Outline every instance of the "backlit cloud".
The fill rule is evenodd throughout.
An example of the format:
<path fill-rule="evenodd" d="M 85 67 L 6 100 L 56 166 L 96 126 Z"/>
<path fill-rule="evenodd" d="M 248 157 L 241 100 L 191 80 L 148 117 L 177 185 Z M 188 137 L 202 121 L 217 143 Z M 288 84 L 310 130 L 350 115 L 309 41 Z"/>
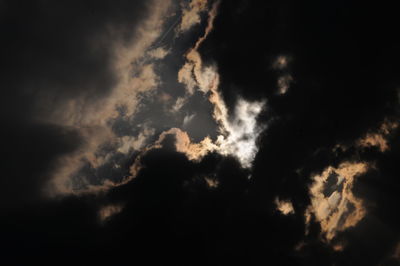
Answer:
<path fill-rule="evenodd" d="M 311 204 L 307 210 L 306 217 L 313 214 L 318 222 L 320 223 L 323 237 L 329 241 L 333 239 L 337 233 L 355 226 L 365 216 L 366 211 L 362 200 L 354 196 L 353 191 L 353 186 L 356 177 L 364 173 L 368 170 L 368 164 L 361 162 L 356 163 L 352 162 L 343 162 L 338 168 L 330 167 L 326 168 L 321 174 L 313 177 L 314 183 L 310 186 L 309 191 L 311 199 Z"/>
<path fill-rule="evenodd" d="M 277 209 L 278 210 L 284 215 L 294 214 L 294 209 L 292 203 L 290 201 L 280 200 L 277 198 L 276 197 L 275 202 Z"/>
<path fill-rule="evenodd" d="M 205 11 L 207 7 L 207 0 L 192 0 L 188 3 L 185 2 L 187 1 L 183 1 L 184 7 L 182 11 L 181 24 L 180 22 L 179 28 L 179 32 L 183 32 L 188 30 L 193 26 L 200 23 L 201 19 L 200 17 L 200 13 Z"/>
<path fill-rule="evenodd" d="M 59 107 L 46 119 L 54 123 L 73 128 L 79 131 L 84 140 L 84 144 L 79 150 L 60 159 L 57 167 L 54 171 L 49 189 L 50 193 L 75 193 L 79 191 L 71 179 L 73 175 L 78 175 L 82 184 L 87 183 L 85 175 L 79 172 L 87 161 L 91 167 L 96 168 L 106 164 L 113 154 L 102 155 L 101 149 L 106 145 L 116 146 L 116 152 L 126 153 L 132 149 L 142 147 L 146 138 L 151 132 L 146 130 L 135 136 L 128 135 L 124 136 L 116 135 L 110 126 L 111 122 L 120 116 L 119 109 L 123 108 L 125 117 L 133 117 L 140 106 L 140 96 L 155 90 L 159 84 L 159 78 L 154 69 L 154 64 L 143 59 L 149 49 L 150 57 L 158 59 L 164 57 L 166 53 L 162 48 L 156 49 L 150 49 L 151 46 L 161 33 L 164 22 L 172 1 L 162 1 L 154 0 L 151 11 L 132 33 L 131 41 L 127 43 L 120 40 L 118 29 L 113 33 L 116 37 L 113 49 L 113 70 L 118 80 L 108 96 L 95 100 L 83 97 L 65 101 L 64 105 Z"/>
<path fill-rule="evenodd" d="M 397 128 L 398 128 L 398 124 L 397 122 L 393 122 L 386 120 L 381 125 L 377 131 L 373 132 L 368 132 L 367 134 L 357 141 L 357 146 L 362 147 L 376 147 L 378 148 L 380 152 L 384 152 L 388 150 L 389 150 L 390 147 L 389 147 L 387 139 L 393 131 Z"/>

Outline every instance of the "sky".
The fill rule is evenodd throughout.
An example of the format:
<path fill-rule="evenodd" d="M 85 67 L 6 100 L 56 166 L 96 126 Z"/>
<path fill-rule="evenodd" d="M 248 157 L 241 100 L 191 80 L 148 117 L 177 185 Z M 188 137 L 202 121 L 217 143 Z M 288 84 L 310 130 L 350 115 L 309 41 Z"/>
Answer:
<path fill-rule="evenodd" d="M 0 260 L 2 265 L 235 265 L 400 265 L 400 217 L 398 213 L 400 201 L 400 129 L 400 43 L 397 38 L 398 24 L 396 7 L 388 4 L 356 1 L 154 0 L 122 0 L 46 1 L 0 0 L 0 70 L 1 167 L 0 178 Z"/>

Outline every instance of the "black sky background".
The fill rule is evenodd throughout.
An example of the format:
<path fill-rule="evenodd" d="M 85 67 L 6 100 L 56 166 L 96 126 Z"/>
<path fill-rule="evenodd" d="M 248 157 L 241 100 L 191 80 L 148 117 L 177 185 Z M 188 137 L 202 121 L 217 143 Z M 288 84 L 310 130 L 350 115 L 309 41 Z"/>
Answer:
<path fill-rule="evenodd" d="M 166 139 L 161 148 L 150 150 L 140 158 L 143 168 L 134 180 L 101 194 L 48 198 L 43 195 L 43 188 L 48 180 L 56 159 L 77 149 L 82 143 L 79 133 L 67 128 L 37 121 L 37 105 L 42 97 L 52 97 L 52 105 L 39 108 L 40 112 L 52 111 L 62 101 L 82 95 L 92 95 L 94 101 L 109 94 L 117 79 L 111 69 L 110 43 L 113 37 L 108 26 L 121 30 L 123 38 L 129 39 L 130 32 L 152 9 L 143 1 L 5 1 L 0 1 L 1 61 L 1 87 L 0 108 L 2 145 L 0 187 L 0 260 L 3 265 L 214 265 L 400 265 L 399 261 L 391 257 L 400 238 L 398 209 L 400 201 L 400 157 L 399 132 L 395 131 L 389 138 L 390 151 L 382 153 L 375 147 L 360 150 L 355 148 L 333 150 L 338 143 L 350 146 L 365 133 L 377 129 L 383 120 L 398 121 L 400 76 L 397 8 L 386 4 L 349 1 L 221 1 L 213 30 L 199 49 L 206 62 L 216 62 L 221 80 L 220 91 L 232 111 L 239 96 L 249 100 L 267 99 L 268 107 L 258 118 L 261 123 L 268 123 L 268 128 L 257 141 L 259 149 L 252 169 L 243 169 L 237 159 L 210 153 L 199 162 L 189 161 L 185 155 L 172 149 L 174 139 Z M 310 234 L 305 236 L 304 212 L 310 203 L 308 191 L 312 176 L 330 165 L 337 166 L 340 162 L 357 160 L 374 162 L 376 168 L 357 178 L 354 193 L 366 203 L 367 215 L 357 226 L 339 234 L 338 239 L 346 243 L 345 250 L 338 252 L 319 239 L 320 228 L 316 221 L 311 221 Z M 281 72 L 271 67 L 275 57 L 282 54 L 290 57 L 289 70 L 294 80 L 285 96 L 276 94 L 276 82 Z M 99 222 L 98 209 L 106 204 L 124 204 L 124 209 L 105 224 Z M 277 212 L 274 202 L 275 197 L 291 199 L 296 213 L 286 217 Z M 216 189 L 209 189 L 203 175 L 211 176 L 220 183 Z M 294 250 L 300 241 L 307 243 L 300 251 Z"/>

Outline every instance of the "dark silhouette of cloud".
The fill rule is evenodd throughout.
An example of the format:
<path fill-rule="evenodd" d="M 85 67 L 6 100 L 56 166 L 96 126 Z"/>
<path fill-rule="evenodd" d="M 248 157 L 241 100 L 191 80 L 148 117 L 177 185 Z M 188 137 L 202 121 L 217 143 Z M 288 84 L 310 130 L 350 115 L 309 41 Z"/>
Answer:
<path fill-rule="evenodd" d="M 163 54 L 157 58 L 140 57 L 131 64 L 138 68 L 132 75 L 136 86 L 156 82 L 155 90 L 146 89 L 135 104 L 141 107 L 133 116 L 126 115 L 130 107 L 115 105 L 118 116 L 106 121 L 104 132 L 96 127 L 88 129 L 55 122 L 53 115 L 70 101 L 97 103 L 110 97 L 118 84 L 119 72 L 114 68 L 115 44 L 141 43 L 133 37 L 143 21 L 149 19 L 158 6 L 145 1 L 32 1 L 0 1 L 2 92 L 0 103 L 1 132 L 0 219 L 0 243 L 1 265 L 24 265 L 36 263 L 43 265 L 233 265 L 400 265 L 400 222 L 398 212 L 400 183 L 398 162 L 400 157 L 398 121 L 399 117 L 399 42 L 395 36 L 398 28 L 396 9 L 390 5 L 359 3 L 352 1 L 323 2 L 222 0 L 219 4 L 213 26 L 205 21 L 215 1 L 200 1 L 195 19 L 186 18 L 193 29 L 174 31 L 162 40 Z M 184 136 L 188 149 L 208 135 L 215 141 L 219 124 L 212 116 L 215 103 L 209 100 L 210 92 L 195 91 L 176 114 L 172 110 L 178 97 L 186 97 L 186 87 L 179 82 L 177 73 L 185 62 L 188 51 L 195 43 L 204 66 L 212 65 L 219 78 L 218 89 L 232 116 L 241 100 L 251 102 L 265 100 L 265 107 L 257 118 L 257 124 L 266 126 L 256 141 L 257 152 L 250 166 L 244 167 L 236 153 L 225 154 L 211 149 L 194 161 L 176 147 L 179 136 Z M 88 158 L 74 177 L 79 182 L 81 174 L 87 174 L 91 181 L 85 193 L 48 194 L 48 183 L 63 160 L 87 147 L 92 141 L 98 144 L 91 154 L 108 159 L 96 166 Z M 341 217 L 336 224 L 342 225 L 328 240 L 323 222 L 311 209 L 313 198 L 311 188 L 326 169 L 334 169 L 320 191 L 327 198 L 335 193 L 358 199 L 361 205 L 344 204 L 346 211 L 337 216 L 333 214 L 338 207 L 333 200 L 328 204 L 330 217 Z M 113 134 L 124 143 L 96 142 L 99 133 L 107 136 Z M 346 225 L 346 219 L 360 207 L 364 215 L 352 225 Z M 345 166 L 357 163 L 365 164 L 365 169 L 352 175 Z M 277 206 L 277 202 L 290 202 L 290 212 L 284 214 Z M 180 10 L 166 21 L 179 21 Z M 86 113 L 86 109 L 72 110 L 74 114 Z M 192 7 L 173 2 L 174 7 Z M 98 115 L 103 109 L 99 108 L 90 114 Z M 93 183 L 106 189 L 92 189 Z M 105 180 L 116 181 L 107 187 Z M 198 40 L 208 30 L 206 38 Z M 343 195 L 346 188 L 352 193 Z"/>

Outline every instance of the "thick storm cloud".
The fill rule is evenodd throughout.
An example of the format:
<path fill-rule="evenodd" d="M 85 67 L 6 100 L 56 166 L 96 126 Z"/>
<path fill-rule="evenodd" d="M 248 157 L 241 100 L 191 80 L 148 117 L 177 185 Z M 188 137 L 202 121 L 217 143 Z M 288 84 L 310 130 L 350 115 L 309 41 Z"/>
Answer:
<path fill-rule="evenodd" d="M 400 237 L 398 207 L 400 202 L 399 133 L 400 44 L 396 37 L 398 24 L 395 7 L 381 3 L 370 4 L 353 1 L 324 2 L 320 1 L 180 0 L 120 1 L 11 1 L 0 1 L 2 92 L 0 107 L 2 147 L 2 173 L 0 179 L 0 252 L 3 265 L 189 265 L 400 265 Z"/>

